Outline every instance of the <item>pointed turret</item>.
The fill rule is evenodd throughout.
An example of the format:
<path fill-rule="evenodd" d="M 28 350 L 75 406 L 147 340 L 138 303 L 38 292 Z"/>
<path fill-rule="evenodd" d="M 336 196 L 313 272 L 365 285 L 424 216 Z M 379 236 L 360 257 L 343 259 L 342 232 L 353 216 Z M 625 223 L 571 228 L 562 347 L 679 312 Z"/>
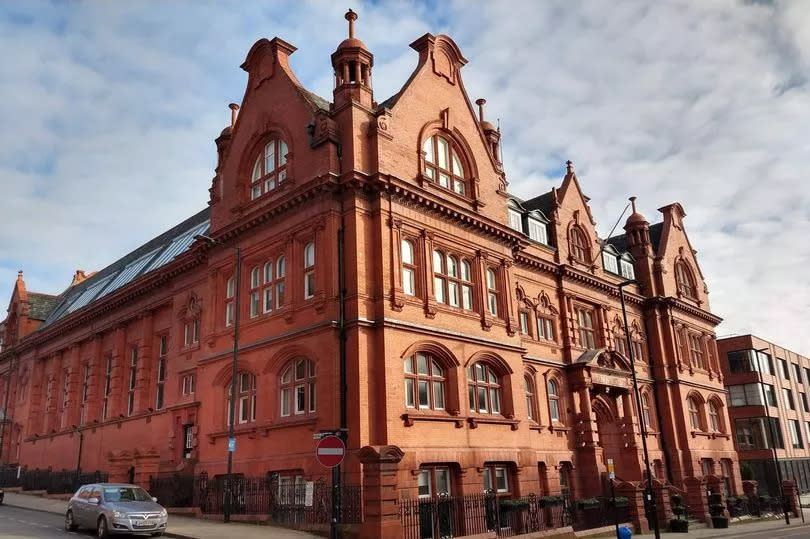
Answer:
<path fill-rule="evenodd" d="M 331 57 L 335 77 L 334 104 L 338 107 L 350 101 L 355 101 L 370 108 L 372 104 L 372 98 L 371 69 L 373 65 L 373 56 L 362 41 L 355 37 L 355 22 L 358 18 L 357 14 L 350 9 L 345 15 L 349 25 L 349 37 L 341 42 Z"/>
<path fill-rule="evenodd" d="M 632 213 L 628 218 L 624 227 L 627 235 L 627 243 L 632 255 L 637 260 L 642 257 L 650 255 L 650 246 L 649 223 L 643 215 L 636 210 L 636 197 L 634 196 L 629 198 L 632 206 Z"/>

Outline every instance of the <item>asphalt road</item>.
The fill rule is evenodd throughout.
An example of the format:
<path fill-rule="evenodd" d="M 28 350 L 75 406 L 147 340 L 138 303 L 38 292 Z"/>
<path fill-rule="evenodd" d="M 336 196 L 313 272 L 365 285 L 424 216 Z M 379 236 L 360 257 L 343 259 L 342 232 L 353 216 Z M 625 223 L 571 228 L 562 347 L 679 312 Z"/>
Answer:
<path fill-rule="evenodd" d="M 2 505 L 0 509 L 0 537 L 4 539 L 29 538 L 50 539 L 55 538 L 66 539 L 73 537 L 79 539 L 83 537 L 88 539 L 93 536 L 88 532 L 68 532 L 63 529 L 64 521 L 62 515 L 24 509 Z"/>

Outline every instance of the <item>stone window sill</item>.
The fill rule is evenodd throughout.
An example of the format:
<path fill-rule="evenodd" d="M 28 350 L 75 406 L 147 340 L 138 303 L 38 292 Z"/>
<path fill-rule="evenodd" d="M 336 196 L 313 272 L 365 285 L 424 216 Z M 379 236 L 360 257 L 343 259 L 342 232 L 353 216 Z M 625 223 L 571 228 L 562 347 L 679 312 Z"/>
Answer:
<path fill-rule="evenodd" d="M 401 415 L 406 427 L 412 427 L 416 421 L 454 422 L 456 428 L 463 428 L 464 418 L 457 415 L 452 415 L 449 413 L 425 412 L 407 412 Z"/>
<path fill-rule="evenodd" d="M 510 419 L 503 417 L 498 417 L 472 416 L 467 418 L 467 420 L 471 429 L 477 428 L 479 424 L 491 424 L 510 425 L 511 430 L 517 431 L 521 420 Z"/>

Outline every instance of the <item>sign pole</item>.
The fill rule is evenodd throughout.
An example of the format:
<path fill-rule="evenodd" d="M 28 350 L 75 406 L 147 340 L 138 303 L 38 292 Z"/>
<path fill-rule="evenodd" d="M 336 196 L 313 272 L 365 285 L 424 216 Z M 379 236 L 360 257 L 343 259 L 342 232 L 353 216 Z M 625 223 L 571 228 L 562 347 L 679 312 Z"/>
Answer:
<path fill-rule="evenodd" d="M 615 481 L 615 470 L 614 463 L 613 459 L 607 459 L 607 466 L 609 475 L 609 479 L 611 494 L 613 509 L 613 517 L 616 534 L 617 539 L 621 539 L 619 534 L 618 511 L 616 499 L 614 483 Z"/>
<path fill-rule="evenodd" d="M 333 432 L 321 437 L 316 447 L 316 458 L 321 465 L 332 469 L 331 501 L 332 505 L 332 517 L 330 523 L 330 539 L 337 539 L 339 534 L 338 526 L 341 512 L 341 502 L 340 498 L 341 490 L 341 464 L 345 456 L 346 450 L 346 446 L 344 440 L 344 432 Z"/>

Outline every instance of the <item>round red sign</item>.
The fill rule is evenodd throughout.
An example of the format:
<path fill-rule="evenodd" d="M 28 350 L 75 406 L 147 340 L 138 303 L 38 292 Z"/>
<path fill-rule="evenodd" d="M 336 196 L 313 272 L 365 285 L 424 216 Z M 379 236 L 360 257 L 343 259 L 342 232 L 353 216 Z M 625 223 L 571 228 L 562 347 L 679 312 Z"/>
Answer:
<path fill-rule="evenodd" d="M 332 468 L 339 465 L 343 460 L 346 452 L 346 448 L 344 442 L 339 437 L 330 435 L 323 438 L 319 441 L 316 447 L 316 457 L 319 463 L 325 467 Z"/>

